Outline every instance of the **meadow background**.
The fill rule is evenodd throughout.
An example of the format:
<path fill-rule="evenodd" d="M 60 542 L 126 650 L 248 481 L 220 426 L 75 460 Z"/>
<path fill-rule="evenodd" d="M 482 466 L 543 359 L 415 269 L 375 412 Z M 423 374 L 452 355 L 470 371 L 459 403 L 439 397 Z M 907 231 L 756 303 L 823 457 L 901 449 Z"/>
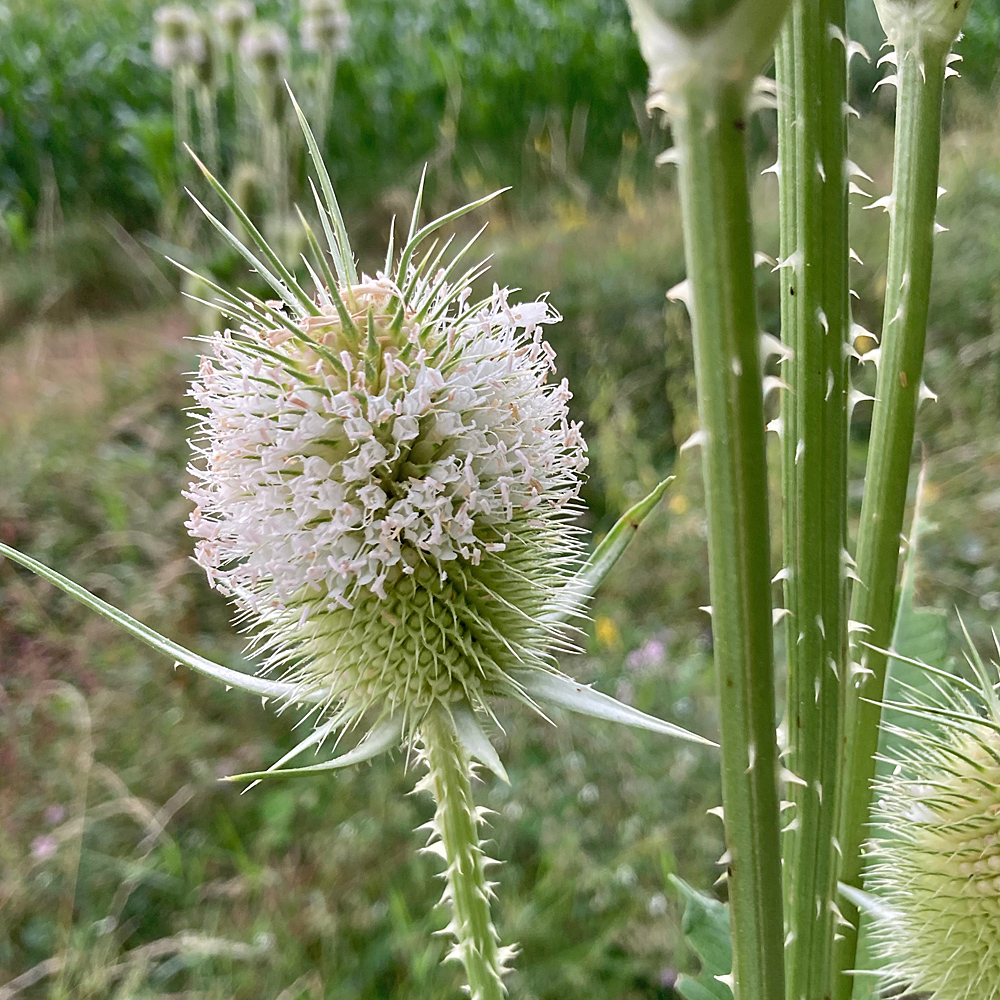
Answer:
<path fill-rule="evenodd" d="M 457 996 L 458 969 L 441 965 L 438 862 L 415 854 L 414 828 L 430 816 L 430 802 L 410 794 L 415 777 L 397 757 L 326 777 L 262 786 L 243 796 L 218 776 L 267 764 L 293 745 L 290 720 L 160 659 L 19 569 L 0 563 L 0 998 L 338 1000 Z M 480 252 L 494 254 L 491 278 L 533 297 L 546 291 L 565 321 L 550 333 L 590 445 L 589 526 L 598 535 L 667 473 L 678 479 L 600 594 L 581 654 L 565 669 L 629 702 L 711 736 L 715 729 L 704 524 L 698 454 L 679 449 L 696 425 L 687 319 L 664 295 L 684 274 L 673 170 L 652 165 L 670 139 L 642 110 L 646 76 L 621 0 L 353 0 L 351 43 L 339 64 L 325 150 L 363 265 L 378 266 L 393 214 L 406 214 L 426 162 L 430 211 L 443 211 L 504 184 L 514 188 L 491 206 Z M 213 318 L 181 300 L 179 276 L 161 258 L 171 247 L 226 278 L 235 266 L 205 232 L 178 224 L 179 186 L 192 177 L 175 159 L 169 76 L 150 59 L 153 3 L 146 0 L 0 1 L 0 539 L 44 560 L 156 628 L 211 657 L 248 668 L 224 603 L 189 559 L 185 383 L 198 347 L 188 339 Z M 704 813 L 720 801 L 714 754 L 603 724 L 559 718 L 559 728 L 511 711 L 500 746 L 513 785 L 486 778 L 477 795 L 495 811 L 500 933 L 523 948 L 510 988 L 521 1000 L 547 1000 L 580 990 L 594 1000 L 669 998 L 675 973 L 698 968 L 681 935 L 681 906 L 666 882 L 671 872 L 707 889 L 718 875 L 722 825 Z M 927 461 L 927 535 L 918 572 L 918 603 L 938 612 L 937 655 L 955 656 L 958 613 L 981 643 L 1000 619 L 1000 137 L 996 110 L 1000 1 L 976 0 L 963 42 L 962 78 L 948 87 L 940 217 L 926 372 L 939 401 L 924 406 L 917 429 Z M 889 191 L 893 95 L 871 89 L 879 70 L 854 62 L 852 156 L 871 176 L 874 197 Z M 885 219 L 854 201 L 856 321 L 877 332 L 884 277 Z M 755 182 L 758 245 L 773 254 L 777 243 L 775 182 Z M 882 39 L 869 0 L 851 0 L 853 32 L 875 56 Z M 775 115 L 764 111 L 751 132 L 757 169 L 774 162 Z M 759 269 L 762 324 L 777 328 L 776 276 Z M 862 473 L 868 414 L 862 404 L 853 423 L 855 477 Z M 270 0 L 257 8 L 295 31 L 297 5 Z M 222 125 L 223 158 L 235 139 Z"/>

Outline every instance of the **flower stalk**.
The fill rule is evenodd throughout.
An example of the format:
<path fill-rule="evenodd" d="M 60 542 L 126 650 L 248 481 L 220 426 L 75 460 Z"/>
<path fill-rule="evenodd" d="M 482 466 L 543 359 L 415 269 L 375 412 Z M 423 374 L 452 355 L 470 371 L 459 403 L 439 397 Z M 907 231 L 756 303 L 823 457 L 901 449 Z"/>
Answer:
<path fill-rule="evenodd" d="M 922 379 L 937 203 L 943 85 L 949 73 L 950 47 L 962 23 L 969 3 L 911 3 L 882 0 L 878 10 L 893 50 L 883 59 L 895 65 L 894 75 L 886 79 L 897 87 L 896 141 L 892 192 L 882 203 L 891 218 L 884 313 L 876 392 L 856 555 L 858 581 L 853 588 L 850 617 L 862 627 L 852 638 L 850 680 L 844 690 L 845 741 L 839 814 L 839 839 L 844 859 L 841 882 L 860 889 L 865 868 L 861 849 L 868 823 L 886 668 L 885 654 L 892 637 L 899 557 L 899 538 L 903 526 L 917 409 L 926 392 Z M 858 910 L 848 901 L 843 913 L 852 926 L 845 928 L 837 953 L 833 996 L 848 1000 L 853 982 L 845 973 L 855 967 Z"/>
<path fill-rule="evenodd" d="M 687 301 L 692 323 L 708 519 L 713 638 L 720 706 L 721 760 L 736 987 L 746 998 L 777 997 L 783 994 L 781 869 L 779 842 L 767 488 L 759 332 L 756 309 L 745 149 L 746 110 L 744 88 L 725 84 L 706 92 L 692 87 L 673 123 L 678 154 L 689 288 Z"/>
<path fill-rule="evenodd" d="M 794 775 L 784 794 L 794 804 L 784 836 L 787 996 L 792 1000 L 820 1000 L 827 995 L 833 946 L 837 873 L 834 806 L 839 768 L 840 691 L 847 651 L 845 570 L 843 555 L 846 550 L 848 385 L 846 344 L 849 324 L 847 132 L 844 107 L 848 92 L 844 0 L 796 0 L 776 47 L 779 141 L 778 173 L 781 211 L 781 334 L 788 352 L 782 372 L 788 384 L 781 410 L 784 554 L 783 583 L 786 610 L 788 770 Z"/>
<path fill-rule="evenodd" d="M 470 779 L 471 762 L 461 744 L 452 722 L 442 710 L 431 710 L 419 727 L 422 755 L 428 772 L 420 787 L 431 792 L 436 808 L 434 819 L 427 825 L 432 839 L 426 849 L 441 856 L 446 863 L 444 899 L 450 904 L 453 916 L 446 930 L 456 939 L 451 957 L 460 959 L 466 971 L 471 1000 L 501 1000 L 507 993 L 502 981 L 506 961 L 516 949 L 502 947 L 491 917 L 490 902 L 494 895 L 492 885 L 486 878 L 485 869 L 490 860 L 484 853 L 478 834 L 484 816 L 474 803 Z"/>

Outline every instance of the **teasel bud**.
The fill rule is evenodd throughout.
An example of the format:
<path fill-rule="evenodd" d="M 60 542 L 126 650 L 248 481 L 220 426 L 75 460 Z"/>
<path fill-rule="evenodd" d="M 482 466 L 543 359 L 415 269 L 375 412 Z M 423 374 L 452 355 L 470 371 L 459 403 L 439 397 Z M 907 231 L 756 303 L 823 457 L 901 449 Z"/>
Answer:
<path fill-rule="evenodd" d="M 650 69 L 651 103 L 669 111 L 675 108 L 688 88 L 695 85 L 709 89 L 718 83 L 750 83 L 771 56 L 774 37 L 788 6 L 787 0 L 628 0 L 633 22 L 642 53 Z"/>
<path fill-rule="evenodd" d="M 255 17 L 255 9 L 251 0 L 223 0 L 213 8 L 213 17 L 219 28 L 224 43 L 229 49 L 234 51 L 238 49 L 241 38 Z"/>
<path fill-rule="evenodd" d="M 199 65 L 207 55 L 200 19 L 193 9 L 183 4 L 173 4 L 157 9 L 154 15 L 155 32 L 152 47 L 153 60 L 163 69 L 176 70 Z"/>
<path fill-rule="evenodd" d="M 925 665 L 918 666 L 930 683 L 914 684 L 905 703 L 886 707 L 908 721 L 904 726 L 889 726 L 897 747 L 887 752 L 893 771 L 876 782 L 873 824 L 879 832 L 870 847 L 872 858 L 866 885 L 879 902 L 872 909 L 872 936 L 888 986 L 903 986 L 907 992 L 931 994 L 935 1000 L 996 1000 L 1000 995 L 1000 708 L 995 681 L 973 649 L 970 660 L 975 670 L 976 683 Z"/>
<path fill-rule="evenodd" d="M 300 38 L 303 49 L 310 52 L 329 52 L 341 55 L 349 46 L 350 17 L 342 2 L 338 0 L 303 0 L 301 5 L 302 15 L 300 26 Z"/>

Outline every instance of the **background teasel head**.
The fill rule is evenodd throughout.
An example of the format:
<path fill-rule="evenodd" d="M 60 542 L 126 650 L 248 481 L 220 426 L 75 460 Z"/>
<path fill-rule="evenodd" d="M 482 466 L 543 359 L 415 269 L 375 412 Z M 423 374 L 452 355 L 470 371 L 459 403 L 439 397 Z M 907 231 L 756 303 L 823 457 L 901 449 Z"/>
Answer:
<path fill-rule="evenodd" d="M 867 885 L 879 901 L 873 908 L 873 938 L 887 980 L 914 993 L 931 993 L 936 1000 L 996 1000 L 1000 995 L 1000 703 L 995 668 L 989 671 L 973 648 L 970 657 L 975 683 L 920 663 L 923 683 L 908 688 L 902 704 L 887 706 L 913 724 L 889 727 L 897 747 L 888 754 L 894 770 L 877 782 L 873 822 L 879 833 L 872 845 L 872 861 Z"/>
<path fill-rule="evenodd" d="M 255 9 L 251 0 L 222 0 L 213 7 L 212 15 L 218 27 L 223 43 L 231 50 L 236 50 L 244 33 L 252 22 L 255 15 Z"/>
<path fill-rule="evenodd" d="M 303 49 L 310 52 L 328 52 L 337 54 L 343 53 L 349 47 L 350 17 L 341 0 L 302 0 L 301 8 L 300 37 Z"/>
<path fill-rule="evenodd" d="M 159 67 L 170 70 L 200 65 L 208 56 L 199 16 L 188 5 L 174 4 L 158 8 L 154 15 L 155 32 L 152 47 L 153 59 Z"/>

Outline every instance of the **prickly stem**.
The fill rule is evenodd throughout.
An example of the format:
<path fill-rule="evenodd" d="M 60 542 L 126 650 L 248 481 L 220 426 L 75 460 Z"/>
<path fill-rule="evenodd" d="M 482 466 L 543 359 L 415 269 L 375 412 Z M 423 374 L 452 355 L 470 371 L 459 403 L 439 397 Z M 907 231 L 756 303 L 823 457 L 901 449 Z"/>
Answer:
<path fill-rule="evenodd" d="M 450 905 L 452 917 L 448 930 L 456 939 L 452 957 L 459 958 L 465 967 L 471 1000 L 502 1000 L 507 992 L 502 982 L 505 959 L 512 949 L 500 948 L 498 935 L 492 922 L 490 909 L 491 887 L 485 876 L 485 858 L 479 836 L 479 819 L 471 790 L 469 758 L 461 746 L 452 723 L 443 709 L 435 708 L 428 713 L 419 728 L 423 758 L 429 771 L 421 787 L 430 791 L 435 801 L 435 815 L 432 821 L 430 848 L 443 857 L 446 867 L 445 899 Z"/>
<path fill-rule="evenodd" d="M 897 86 L 896 144 L 892 196 L 889 206 L 891 225 L 881 352 L 856 556 L 859 581 L 853 588 L 850 617 L 872 630 L 852 638 L 851 675 L 844 689 L 845 734 L 839 828 L 845 864 L 840 879 L 849 886 L 861 887 L 864 866 L 861 851 L 870 811 L 870 787 L 874 774 L 886 658 L 861 643 L 885 649 L 891 642 L 899 555 L 924 352 L 937 195 L 943 86 L 949 45 L 935 38 L 896 38 Z M 843 973 L 854 968 L 857 939 L 855 906 L 845 902 L 844 915 L 851 922 L 837 948 L 834 998 L 849 1000 L 853 979 Z"/>
<path fill-rule="evenodd" d="M 776 754 L 767 490 L 759 330 L 755 296 L 745 140 L 747 123 L 744 87 L 722 84 L 701 90 L 696 84 L 687 90 L 672 121 L 679 154 L 680 180 L 700 420 L 705 437 L 701 447 L 707 499 L 713 639 L 719 691 L 724 814 L 730 863 L 729 884 L 737 997 L 776 998 L 783 996 L 782 912 Z"/>
<path fill-rule="evenodd" d="M 845 347 L 850 320 L 848 269 L 846 120 L 847 68 L 844 0 L 796 0 L 776 48 L 778 99 L 781 229 L 782 337 L 791 355 L 781 369 L 791 388 L 782 395 L 785 599 L 786 615 L 788 769 L 802 781 L 789 784 L 785 797 L 794 803 L 794 823 L 785 830 L 783 847 L 787 935 L 786 986 L 788 1000 L 820 1000 L 827 995 L 832 957 L 837 864 L 833 807 L 839 771 L 840 685 L 846 659 L 846 594 L 842 555 L 846 547 L 847 371 Z"/>

